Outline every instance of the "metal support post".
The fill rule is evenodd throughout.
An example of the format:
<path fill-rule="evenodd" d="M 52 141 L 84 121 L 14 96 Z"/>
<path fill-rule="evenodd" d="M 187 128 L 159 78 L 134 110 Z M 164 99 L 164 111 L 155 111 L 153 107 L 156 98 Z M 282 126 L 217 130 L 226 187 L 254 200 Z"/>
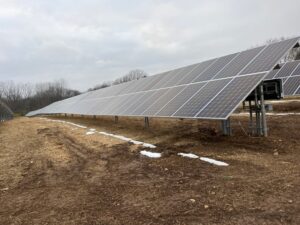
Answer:
<path fill-rule="evenodd" d="M 150 127 L 149 122 L 149 118 L 147 117 L 146 116 L 144 120 L 145 124 L 145 128 L 148 129 Z"/>
<path fill-rule="evenodd" d="M 264 95 L 263 84 L 261 84 L 260 87 L 260 98 L 261 110 L 261 114 L 262 130 L 262 135 L 265 137 L 269 136 L 268 135 L 267 128 L 266 113 L 264 99 Z"/>
<path fill-rule="evenodd" d="M 223 120 L 222 119 L 221 124 L 223 135 L 227 136 L 231 136 L 232 134 L 230 119 L 229 117 L 227 120 Z"/>
<path fill-rule="evenodd" d="M 115 123 L 117 124 L 119 120 L 118 116 L 115 116 Z"/>
<path fill-rule="evenodd" d="M 255 92 L 255 106 L 256 122 L 256 134 L 259 135 L 260 135 L 260 111 L 258 101 L 258 91 L 256 87 Z"/>
<path fill-rule="evenodd" d="M 249 100 L 249 109 L 250 117 L 249 126 L 250 132 L 249 132 L 252 136 L 254 131 L 253 128 L 253 115 L 252 106 L 252 102 L 253 101 Z"/>

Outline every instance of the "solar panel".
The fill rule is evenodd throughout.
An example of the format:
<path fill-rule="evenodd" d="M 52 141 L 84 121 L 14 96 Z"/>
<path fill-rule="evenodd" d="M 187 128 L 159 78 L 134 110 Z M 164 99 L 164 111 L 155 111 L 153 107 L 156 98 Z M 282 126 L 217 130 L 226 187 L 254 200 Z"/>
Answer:
<path fill-rule="evenodd" d="M 287 52 L 290 49 L 297 43 L 298 39 L 299 38 L 295 38 L 287 40 L 271 44 L 264 49 L 241 73 L 239 74 L 250 74 L 260 72 L 270 71 L 270 68 L 274 67 L 278 62 Z"/>
<path fill-rule="evenodd" d="M 169 89 L 161 96 L 140 115 L 150 115 L 148 116 L 154 115 L 168 102 L 177 95 L 177 93 L 181 92 L 185 87 L 183 86 L 179 86 L 177 87 L 173 87 Z"/>
<path fill-rule="evenodd" d="M 151 91 L 152 92 L 147 99 L 142 102 L 133 112 L 129 112 L 129 115 L 135 115 L 137 116 L 142 114 L 149 106 L 150 105 L 162 95 L 169 90 L 167 89 L 163 89 L 159 90 Z"/>
<path fill-rule="evenodd" d="M 284 64 L 282 68 L 280 70 L 276 75 L 277 76 L 273 77 L 277 79 L 278 78 L 290 76 L 291 74 L 296 68 L 298 66 L 298 62 L 296 61 L 294 62 L 292 62 Z"/>
<path fill-rule="evenodd" d="M 124 115 L 129 115 L 131 111 L 132 112 L 144 101 L 154 92 L 145 92 L 141 93 L 137 93 L 133 94 L 132 100 L 131 103 L 130 103 L 122 109 L 121 113 Z"/>
<path fill-rule="evenodd" d="M 269 80 L 274 79 L 274 78 L 279 71 L 279 69 L 275 69 L 271 71 L 270 71 L 264 79 L 265 80 Z"/>
<path fill-rule="evenodd" d="M 143 79 L 141 81 L 140 86 L 139 84 L 136 88 L 136 92 L 145 91 L 147 86 L 151 85 L 152 83 L 154 84 L 160 79 L 157 79 L 161 76 L 159 75 L 153 75 L 155 76 L 150 76 Z"/>
<path fill-rule="evenodd" d="M 287 81 L 290 77 L 299 76 L 297 73 L 300 73 L 300 60 L 295 60 L 297 61 L 293 61 L 282 64 L 280 69 L 276 69 L 270 72 L 269 73 L 263 80 L 280 79 L 282 80 L 283 87 L 283 91 L 284 95 L 289 96 L 296 95 L 296 92 L 292 91 L 299 85 L 300 85 L 299 79 L 293 79 L 288 82 Z M 294 81 L 295 83 L 291 82 Z"/>
<path fill-rule="evenodd" d="M 164 75 L 167 75 L 164 73 L 162 74 L 154 75 L 153 78 L 155 79 L 149 80 L 149 83 L 145 86 L 143 91 L 147 91 L 153 89 L 153 85 L 154 86 L 162 79 Z M 148 77 L 147 79 L 149 79 Z"/>
<path fill-rule="evenodd" d="M 257 48 L 256 48 L 248 50 L 242 52 L 231 62 L 226 66 L 214 77 L 215 79 L 220 78 L 226 78 L 237 74 L 248 65 L 249 62 L 262 51 L 265 47 L 259 47 Z"/>
<path fill-rule="evenodd" d="M 210 101 L 206 107 L 201 109 L 196 116 L 202 118 L 216 118 L 225 119 L 238 107 L 239 103 L 245 99 L 253 90 L 253 86 L 257 86 L 257 83 L 259 83 L 266 73 L 259 73 L 259 74 L 247 76 L 237 77 L 232 80 L 217 96 Z"/>
<path fill-rule="evenodd" d="M 165 83 L 166 83 L 181 70 L 179 69 L 175 69 L 177 70 L 173 70 L 169 72 L 158 81 L 160 82 L 158 82 L 152 87 L 150 88 L 153 89 L 153 90 L 156 89 L 162 88 Z"/>
<path fill-rule="evenodd" d="M 294 95 L 294 94 L 297 90 L 299 86 L 300 82 L 300 76 L 291 76 L 293 77 L 289 77 L 285 83 L 284 82 L 283 89 L 284 95 L 290 95 L 288 96 Z"/>
<path fill-rule="evenodd" d="M 103 99 L 95 99 L 95 103 L 93 104 L 91 104 L 91 108 L 87 111 L 88 115 L 101 115 L 103 110 L 104 110 L 104 108 L 100 106 L 106 105 L 109 99 L 110 98 L 105 98 Z M 73 113 L 71 112 L 66 112 L 69 113 Z"/>
<path fill-rule="evenodd" d="M 145 78 L 143 79 L 135 80 L 131 82 L 127 82 L 125 83 L 130 83 L 130 85 L 126 88 L 120 91 L 119 93 L 120 95 L 125 94 L 136 92 L 139 86 L 142 86 L 140 85 L 144 82 Z M 117 84 L 116 86 L 118 86 Z"/>
<path fill-rule="evenodd" d="M 236 54 L 233 54 L 218 58 L 210 67 L 199 76 L 192 82 L 195 82 L 206 81 L 211 79 L 220 71 L 232 60 L 238 55 L 238 53 L 234 53 Z"/>
<path fill-rule="evenodd" d="M 175 96 L 161 108 L 161 110 L 156 113 L 155 116 L 165 117 L 169 117 L 173 115 L 179 108 L 195 94 L 207 83 L 197 83 L 195 84 L 191 84 L 184 87 L 184 89 Z"/>
<path fill-rule="evenodd" d="M 129 98 L 130 95 L 121 95 L 123 96 L 118 96 L 117 102 L 114 105 L 110 110 L 108 114 L 109 115 L 116 115 L 118 110 L 124 106 L 124 105 L 128 104 Z"/>
<path fill-rule="evenodd" d="M 207 83 L 199 91 L 180 108 L 179 109 L 173 116 L 178 117 L 194 117 L 207 103 L 210 100 L 217 95 L 220 90 L 229 83 L 231 79 L 227 79 L 211 81 Z"/>
<path fill-rule="evenodd" d="M 194 70 L 190 72 L 187 76 L 182 78 L 178 83 L 179 85 L 184 84 L 189 84 L 194 80 L 200 75 L 206 71 L 217 59 L 213 59 L 211 60 L 205 61 L 201 63 L 197 64 L 196 63 L 196 67 L 194 67 Z"/>
<path fill-rule="evenodd" d="M 113 109 L 111 114 L 114 115 L 119 115 L 123 114 L 128 107 L 134 102 L 138 100 L 142 95 L 139 93 L 130 93 L 132 94 L 124 95 L 124 99 L 123 103 L 119 104 L 115 109 Z"/>
<path fill-rule="evenodd" d="M 297 90 L 294 94 L 295 95 L 300 95 L 300 84 Z"/>
<path fill-rule="evenodd" d="M 291 76 L 298 75 L 300 75 L 300 60 L 296 61 L 298 62 L 298 66 L 297 67 L 293 72 Z"/>
<path fill-rule="evenodd" d="M 171 87 L 177 85 L 180 81 L 191 73 L 197 66 L 198 65 L 190 65 L 192 66 L 187 66 L 180 69 L 176 74 L 177 75 L 175 75 L 171 77 L 170 78 L 163 86 L 164 87 Z"/>
<path fill-rule="evenodd" d="M 298 38 L 292 39 L 228 55 L 218 58 L 165 72 L 135 81 L 125 83 L 90 92 L 65 100 L 50 105 L 29 115 L 56 113 L 67 113 L 91 115 L 139 116 L 198 118 L 221 119 L 227 118 L 239 104 L 263 79 L 271 79 L 277 74 L 284 71 L 283 68 L 290 68 L 292 65 L 285 65 L 279 70 L 270 72 L 284 55 L 298 42 Z M 290 92 L 298 93 L 299 82 L 298 78 L 295 74 L 289 76 L 284 86 L 287 86 Z M 297 73 L 299 67 L 295 67 L 294 73 Z M 290 69 L 284 74 L 291 74 Z"/>

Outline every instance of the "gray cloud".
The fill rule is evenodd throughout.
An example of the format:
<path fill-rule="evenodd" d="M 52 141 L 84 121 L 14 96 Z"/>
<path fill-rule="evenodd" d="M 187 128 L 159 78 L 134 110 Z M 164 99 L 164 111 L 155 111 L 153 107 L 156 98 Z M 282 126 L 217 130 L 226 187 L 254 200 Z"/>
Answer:
<path fill-rule="evenodd" d="M 300 2 L 296 0 L 291 0 L 283 2 L 278 0 L 254 0 L 248 1 L 228 0 L 224 1 L 174 0 L 147 0 L 143 1 L 107 0 L 72 1 L 68 0 L 34 1 L 0 0 L 0 80 L 12 80 L 26 82 L 49 81 L 62 78 L 66 80 L 70 87 L 84 90 L 96 84 L 106 80 L 111 80 L 123 75 L 131 69 L 140 68 L 145 70 L 151 74 L 169 69 L 242 50 L 262 43 L 269 38 L 299 35 L 298 29 L 300 18 L 299 10 Z"/>

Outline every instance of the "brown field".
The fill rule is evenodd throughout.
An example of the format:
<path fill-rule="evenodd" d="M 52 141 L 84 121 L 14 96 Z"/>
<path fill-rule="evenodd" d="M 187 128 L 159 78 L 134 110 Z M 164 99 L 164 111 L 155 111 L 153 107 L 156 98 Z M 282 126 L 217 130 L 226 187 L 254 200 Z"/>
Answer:
<path fill-rule="evenodd" d="M 206 121 L 150 119 L 150 129 L 143 128 L 143 119 L 133 118 L 119 118 L 119 123 L 115 124 L 113 118 L 59 118 L 86 125 L 90 128 L 117 134 L 154 144 L 159 147 L 153 151 L 164 153 L 161 159 L 147 158 L 139 154 L 141 147 L 98 134 L 86 135 L 86 129 L 82 129 L 66 124 L 46 121 L 38 118 L 20 118 L 0 124 L 0 225 L 30 225 L 50 224 L 75 225 L 118 224 L 225 224 L 300 224 L 300 115 L 288 116 L 268 116 L 270 134 L 269 138 L 250 137 L 245 134 L 247 127 L 247 117 L 233 117 L 233 137 L 225 137 L 220 134 L 219 123 Z M 177 156 L 178 152 L 190 152 L 229 163 L 229 167 L 220 167 L 195 159 L 184 158 Z M 299 111 L 299 107 L 293 110 L 287 104 L 275 107 L 279 111 Z"/>

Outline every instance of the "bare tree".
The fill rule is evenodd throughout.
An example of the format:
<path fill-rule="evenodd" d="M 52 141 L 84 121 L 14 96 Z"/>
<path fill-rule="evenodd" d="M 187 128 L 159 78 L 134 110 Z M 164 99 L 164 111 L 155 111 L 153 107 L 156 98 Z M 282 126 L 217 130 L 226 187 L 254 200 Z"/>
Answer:
<path fill-rule="evenodd" d="M 11 81 L 4 82 L 0 82 L 0 99 L 5 103 L 15 112 L 20 114 L 24 114 L 28 112 L 34 110 L 41 108 L 54 102 L 80 94 L 80 91 L 73 90 L 66 88 L 66 82 L 63 80 L 59 80 L 54 82 L 42 83 L 34 85 L 27 83 L 26 84 L 20 83 L 15 83 Z"/>
<path fill-rule="evenodd" d="M 142 78 L 144 78 L 148 76 L 146 72 L 142 70 L 138 69 L 134 69 L 136 70 L 132 70 L 127 73 L 127 74 L 120 78 L 116 79 L 113 83 L 113 85 L 114 85 L 127 82 L 134 80 L 138 80 Z"/>
<path fill-rule="evenodd" d="M 5 87 L 5 82 L 0 82 L 0 99 L 4 97 Z"/>
<path fill-rule="evenodd" d="M 91 91 L 101 89 L 108 87 L 110 87 L 112 84 L 112 82 L 102 82 L 104 83 L 95 86 L 95 87 L 88 89 L 88 91 Z"/>

